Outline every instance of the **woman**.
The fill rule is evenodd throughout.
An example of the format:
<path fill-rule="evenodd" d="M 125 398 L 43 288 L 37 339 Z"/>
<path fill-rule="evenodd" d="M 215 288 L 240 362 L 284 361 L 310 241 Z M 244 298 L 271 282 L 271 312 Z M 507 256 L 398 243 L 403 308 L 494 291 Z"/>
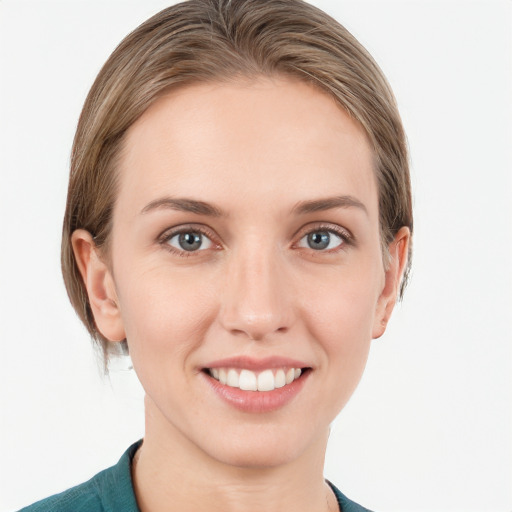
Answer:
<path fill-rule="evenodd" d="M 330 424 L 349 399 L 363 372 L 371 340 L 383 334 L 408 269 L 412 218 L 406 146 L 402 126 L 391 91 L 374 61 L 346 30 L 319 10 L 297 0 L 255 1 L 191 0 L 160 12 L 129 35 L 113 53 L 98 76 L 85 103 L 74 142 L 62 247 L 63 272 L 71 302 L 108 360 L 115 351 L 128 350 L 145 392 L 145 438 L 128 449 L 118 464 L 77 487 L 36 504 L 24 510 L 199 510 L 207 503 L 210 510 L 364 510 L 323 479 L 323 463 Z"/>

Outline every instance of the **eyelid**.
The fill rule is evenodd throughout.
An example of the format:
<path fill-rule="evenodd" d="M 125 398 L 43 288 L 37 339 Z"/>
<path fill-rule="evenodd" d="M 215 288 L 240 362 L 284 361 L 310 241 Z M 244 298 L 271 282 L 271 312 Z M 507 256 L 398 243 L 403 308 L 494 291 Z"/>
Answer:
<path fill-rule="evenodd" d="M 325 222 L 314 222 L 302 227 L 295 236 L 297 240 L 293 245 L 297 246 L 298 242 L 305 236 L 311 233 L 319 231 L 325 231 L 333 233 L 341 238 L 343 242 L 340 247 L 338 247 L 330 251 L 321 251 L 327 253 L 331 252 L 336 252 L 346 246 L 354 245 L 355 241 L 354 237 L 348 229 L 336 224 Z"/>
<path fill-rule="evenodd" d="M 181 233 L 192 232 L 198 232 L 205 236 L 212 242 L 214 250 L 222 248 L 222 243 L 219 236 L 210 228 L 202 224 L 188 223 L 165 229 L 157 238 L 157 242 L 171 252 L 182 255 L 189 256 L 208 250 L 187 252 L 178 250 L 167 243 L 172 237 Z M 341 238 L 343 242 L 340 246 L 334 249 L 326 251 L 321 251 L 327 253 L 340 251 L 345 246 L 355 245 L 355 239 L 350 230 L 339 225 L 328 222 L 312 222 L 300 228 L 293 237 L 296 241 L 291 246 L 298 249 L 297 243 L 305 236 L 316 231 L 325 231 L 333 233 Z"/>
<path fill-rule="evenodd" d="M 221 244 L 219 241 L 219 236 L 212 230 L 205 225 L 190 223 L 188 224 L 183 224 L 165 229 L 157 238 L 157 242 L 173 253 L 189 256 L 208 250 L 209 249 L 203 249 L 203 250 L 187 252 L 188 251 L 182 251 L 172 246 L 168 243 L 171 238 L 182 233 L 193 232 L 200 233 L 211 241 L 214 250 L 221 248 Z M 185 253 L 187 254 L 180 254 Z"/>

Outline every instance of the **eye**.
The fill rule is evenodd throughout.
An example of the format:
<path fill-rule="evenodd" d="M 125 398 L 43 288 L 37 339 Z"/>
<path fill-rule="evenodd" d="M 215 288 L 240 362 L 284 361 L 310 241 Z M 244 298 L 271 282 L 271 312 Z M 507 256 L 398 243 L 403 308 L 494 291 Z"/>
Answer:
<path fill-rule="evenodd" d="M 331 230 L 321 229 L 310 232 L 301 238 L 298 244 L 298 247 L 309 248 L 318 251 L 330 250 L 338 248 L 345 243 L 345 239 L 340 235 Z"/>
<path fill-rule="evenodd" d="M 177 250 L 189 252 L 195 252 L 211 248 L 213 244 L 211 240 L 203 233 L 199 231 L 187 230 L 174 234 L 166 239 L 166 243 Z"/>

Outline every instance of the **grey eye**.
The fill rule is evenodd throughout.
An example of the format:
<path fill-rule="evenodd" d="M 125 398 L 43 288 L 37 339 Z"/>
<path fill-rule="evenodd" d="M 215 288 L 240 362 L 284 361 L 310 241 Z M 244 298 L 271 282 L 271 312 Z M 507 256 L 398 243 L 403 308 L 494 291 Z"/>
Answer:
<path fill-rule="evenodd" d="M 191 252 L 207 249 L 211 247 L 212 243 L 205 235 L 199 232 L 195 231 L 188 231 L 175 234 L 168 241 L 169 245 L 179 250 Z"/>
<path fill-rule="evenodd" d="M 342 238 L 338 235 L 330 231 L 320 230 L 309 233 L 302 238 L 299 242 L 298 247 L 304 247 L 319 251 L 327 249 L 333 249 L 339 246 L 344 242 Z"/>

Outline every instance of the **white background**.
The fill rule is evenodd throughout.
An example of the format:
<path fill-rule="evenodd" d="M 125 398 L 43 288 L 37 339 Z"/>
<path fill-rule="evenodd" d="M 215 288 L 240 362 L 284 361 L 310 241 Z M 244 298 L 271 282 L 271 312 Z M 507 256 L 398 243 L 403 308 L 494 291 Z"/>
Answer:
<path fill-rule="evenodd" d="M 509 0 L 456 1 L 318 1 L 313 2 L 337 18 L 369 49 L 386 73 L 396 93 L 410 142 L 416 223 L 413 276 L 403 304 L 397 309 L 386 336 L 374 342 L 366 373 L 355 395 L 333 427 L 325 474 L 353 499 L 380 512 L 451 511 L 512 512 L 512 201 L 511 156 L 512 82 L 512 4 Z M 103 380 L 86 334 L 68 303 L 60 274 L 59 255 L 61 220 L 64 209 L 70 148 L 81 105 L 97 72 L 117 43 L 134 27 L 169 3 L 164 1 L 40 2 L 5 0 L 0 3 L 0 430 L 0 512 L 12 510 L 85 480 L 98 471 L 116 462 L 127 446 L 143 435 L 142 393 L 132 372 L 117 371 Z"/>

